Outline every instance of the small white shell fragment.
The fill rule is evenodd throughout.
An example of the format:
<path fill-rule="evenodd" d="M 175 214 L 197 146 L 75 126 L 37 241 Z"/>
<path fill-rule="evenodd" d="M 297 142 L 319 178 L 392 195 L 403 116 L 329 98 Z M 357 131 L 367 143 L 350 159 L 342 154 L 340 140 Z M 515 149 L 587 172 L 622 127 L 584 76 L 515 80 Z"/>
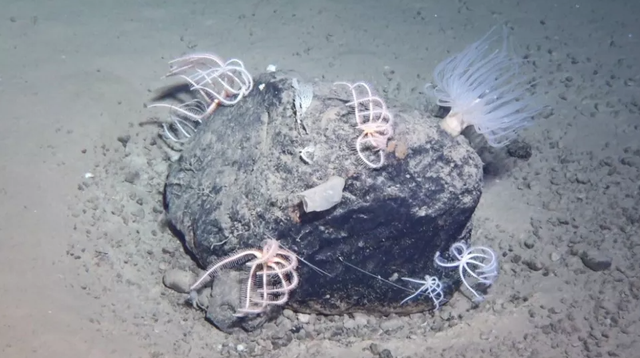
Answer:
<path fill-rule="evenodd" d="M 84 174 L 84 178 L 87 179 L 94 178 L 95 176 L 95 175 L 89 172 L 88 172 Z"/>
<path fill-rule="evenodd" d="M 261 83 L 258 87 L 261 92 L 263 89 L 264 89 L 265 85 L 263 82 L 262 85 Z"/>
<path fill-rule="evenodd" d="M 266 69 L 267 73 L 276 72 L 276 65 L 270 64 L 269 64 Z"/>

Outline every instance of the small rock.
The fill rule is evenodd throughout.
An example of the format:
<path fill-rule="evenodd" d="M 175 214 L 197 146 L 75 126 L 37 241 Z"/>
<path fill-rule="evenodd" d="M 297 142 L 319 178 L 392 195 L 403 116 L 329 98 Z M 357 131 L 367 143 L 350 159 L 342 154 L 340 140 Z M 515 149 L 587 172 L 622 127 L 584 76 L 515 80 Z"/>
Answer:
<path fill-rule="evenodd" d="M 556 252 L 552 252 L 550 255 L 550 258 L 552 262 L 557 262 L 561 257 L 561 255 L 560 254 Z"/>
<path fill-rule="evenodd" d="M 271 342 L 273 346 L 274 350 L 275 350 L 288 346 L 293 340 L 293 335 L 291 332 L 287 331 L 282 334 L 281 337 L 272 337 Z"/>
<path fill-rule="evenodd" d="M 611 267 L 612 263 L 612 259 L 597 251 L 593 250 L 585 251 L 580 253 L 580 258 L 583 264 L 588 268 L 596 272 L 605 270 Z"/>
<path fill-rule="evenodd" d="M 306 314 L 303 314 L 301 313 L 297 315 L 298 321 L 304 324 L 309 323 L 310 319 L 310 315 Z"/>
<path fill-rule="evenodd" d="M 379 345 L 375 343 L 371 343 L 369 347 L 370 352 L 374 355 L 376 355 L 380 354 L 380 350 Z"/>
<path fill-rule="evenodd" d="M 125 149 L 127 145 L 131 138 L 131 136 L 127 134 L 127 135 L 119 136 L 118 135 L 117 140 L 122 144 Z"/>
<path fill-rule="evenodd" d="M 136 171 L 131 171 L 126 174 L 124 179 L 126 183 L 134 184 L 140 177 L 140 173 Z"/>
<path fill-rule="evenodd" d="M 625 166 L 631 167 L 640 168 L 640 161 L 638 158 L 632 157 L 623 157 L 621 158 L 620 159 L 620 163 Z"/>
<path fill-rule="evenodd" d="M 561 312 L 562 311 L 555 307 L 550 307 L 548 310 L 549 313 L 554 314 L 560 314 Z"/>
<path fill-rule="evenodd" d="M 536 240 L 534 237 L 530 236 L 526 239 L 525 240 L 523 244 L 527 249 L 531 249 L 535 246 Z"/>
<path fill-rule="evenodd" d="M 393 358 L 393 356 L 389 349 L 383 349 L 379 354 L 379 358 Z"/>
<path fill-rule="evenodd" d="M 310 338 L 307 332 L 304 328 L 302 328 L 295 334 L 294 338 L 300 341 Z"/>
<path fill-rule="evenodd" d="M 346 318 L 343 324 L 343 325 L 345 329 L 354 329 L 357 325 L 354 319 Z"/>
<path fill-rule="evenodd" d="M 580 173 L 576 174 L 576 182 L 580 184 L 588 184 L 590 181 L 589 177 L 584 173 Z"/>
<path fill-rule="evenodd" d="M 139 207 L 138 207 L 131 211 L 131 215 L 139 219 L 144 219 L 145 217 L 145 212 L 143 208 Z"/>
<path fill-rule="evenodd" d="M 288 319 L 292 321 L 295 321 L 296 317 L 295 313 L 292 311 L 288 309 L 285 309 L 283 312 L 283 316 Z"/>
<path fill-rule="evenodd" d="M 123 205 L 117 205 L 112 208 L 111 213 L 112 214 L 115 216 L 119 216 L 123 214 L 124 209 Z"/>
<path fill-rule="evenodd" d="M 360 327 L 362 326 L 366 326 L 368 322 L 367 319 L 366 315 L 358 313 L 354 313 L 354 321 L 356 325 Z"/>
<path fill-rule="evenodd" d="M 542 270 L 543 266 L 542 263 L 537 260 L 527 260 L 523 262 L 527 267 L 533 271 L 538 271 Z"/>
<path fill-rule="evenodd" d="M 270 338 L 280 338 L 283 336 L 283 332 L 279 331 L 277 325 L 273 322 L 267 322 L 260 328 L 262 328 L 262 332 L 267 333 L 269 333 Z"/>
<path fill-rule="evenodd" d="M 532 151 L 531 146 L 527 143 L 517 140 L 515 140 L 507 145 L 507 152 L 509 156 L 520 159 L 525 160 L 529 160 L 532 155 Z"/>
<path fill-rule="evenodd" d="M 443 330 L 445 328 L 444 325 L 444 321 L 438 320 L 431 325 L 431 330 L 435 332 L 439 332 Z"/>
<path fill-rule="evenodd" d="M 605 166 L 610 167 L 614 166 L 615 162 L 614 158 L 608 156 L 604 158 L 600 161 L 600 164 Z"/>
<path fill-rule="evenodd" d="M 293 326 L 293 322 L 288 319 L 283 319 L 282 321 L 277 324 L 279 329 L 283 331 L 288 331 L 292 330 Z"/>
<path fill-rule="evenodd" d="M 380 328 L 385 331 L 390 331 L 403 327 L 403 321 L 398 318 L 390 318 L 392 319 L 383 320 L 380 324 Z"/>
<path fill-rule="evenodd" d="M 386 80 L 391 81 L 393 78 L 395 74 L 395 70 L 388 66 L 384 66 L 383 75 L 388 79 Z"/>
<path fill-rule="evenodd" d="M 207 287 L 197 294 L 197 298 L 195 300 L 195 305 L 196 307 L 200 307 L 206 310 L 209 306 L 209 299 L 211 295 L 211 287 Z"/>
<path fill-rule="evenodd" d="M 262 347 L 267 351 L 271 351 L 273 350 L 273 346 L 270 340 L 259 339 L 257 342 L 257 344 L 261 347 Z"/>
<path fill-rule="evenodd" d="M 172 269 L 165 272 L 163 279 L 163 284 L 168 288 L 180 293 L 189 293 L 191 284 L 197 280 L 192 273 L 185 271 L 176 269 Z"/>

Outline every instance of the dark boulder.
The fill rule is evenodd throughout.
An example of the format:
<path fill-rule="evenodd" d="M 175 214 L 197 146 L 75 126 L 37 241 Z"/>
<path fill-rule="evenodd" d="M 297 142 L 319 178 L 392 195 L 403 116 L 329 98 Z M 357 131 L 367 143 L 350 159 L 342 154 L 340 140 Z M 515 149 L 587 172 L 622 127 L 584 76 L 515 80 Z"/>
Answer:
<path fill-rule="evenodd" d="M 388 103 L 395 120 L 395 133 L 387 148 L 386 163 L 380 169 L 370 169 L 362 164 L 354 149 L 357 136 L 354 113 L 346 104 L 354 99 L 347 87 L 320 82 L 313 83 L 314 98 L 300 125 L 296 121 L 295 90 L 291 83 L 294 75 L 279 72 L 259 75 L 252 92 L 235 106 L 220 108 L 198 128 L 196 133 L 185 146 L 181 157 L 171 166 L 166 185 L 165 200 L 169 221 L 182 234 L 187 248 L 204 268 L 219 257 L 244 248 L 261 247 L 261 242 L 269 236 L 276 238 L 283 246 L 331 276 L 324 275 L 301 261 L 298 270 L 302 282 L 289 299 L 288 307 L 299 312 L 333 314 L 360 311 L 378 313 L 409 313 L 432 308 L 430 299 L 418 299 L 402 306 L 399 302 L 412 293 L 366 275 L 343 262 L 348 263 L 412 290 L 419 288 L 400 279 L 406 277 L 421 279 L 427 274 L 441 278 L 448 296 L 460 285 L 457 270 L 443 270 L 433 262 L 437 251 L 445 253 L 453 242 L 470 239 L 472 216 L 481 196 L 482 182 L 482 162 L 463 138 L 452 138 L 440 129 L 436 120 L 402 104 Z M 345 179 L 344 193 L 339 204 L 325 211 L 305 213 L 298 194 L 324 182 L 334 175 Z M 308 164 L 299 154 L 305 147 Z"/>

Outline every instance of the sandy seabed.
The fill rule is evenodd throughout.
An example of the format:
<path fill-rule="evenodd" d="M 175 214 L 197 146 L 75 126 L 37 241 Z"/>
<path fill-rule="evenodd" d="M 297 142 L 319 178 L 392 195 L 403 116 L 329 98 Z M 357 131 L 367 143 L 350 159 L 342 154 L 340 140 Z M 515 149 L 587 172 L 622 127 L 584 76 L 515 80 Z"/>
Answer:
<path fill-rule="evenodd" d="M 640 264 L 640 184 L 640 83 L 639 2 L 630 0 L 605 2 L 428 1 L 242 1 L 237 5 L 219 1 L 7 1 L 0 12 L 0 357 L 246 357 L 634 357 L 640 349 Z M 269 63 L 306 74 L 309 78 L 370 82 L 387 97 L 420 107 L 426 105 L 423 89 L 437 63 L 471 43 L 495 25 L 507 22 L 522 53 L 530 57 L 540 80 L 536 91 L 553 112 L 521 136 L 534 150 L 530 161 L 515 161 L 496 154 L 485 157 L 489 169 L 483 197 L 475 216 L 474 241 L 494 247 L 501 256 L 501 275 L 485 302 L 476 309 L 460 294 L 438 313 L 405 317 L 327 317 L 300 315 L 288 311 L 257 333 L 224 335 L 203 320 L 203 313 L 182 304 L 184 297 L 162 286 L 162 272 L 172 268 L 197 270 L 163 223 L 161 193 L 168 160 L 156 142 L 156 128 L 137 125 L 151 115 L 143 106 L 164 83 L 167 61 L 188 52 L 200 51 L 241 58 L 253 74 L 264 70 Z"/>

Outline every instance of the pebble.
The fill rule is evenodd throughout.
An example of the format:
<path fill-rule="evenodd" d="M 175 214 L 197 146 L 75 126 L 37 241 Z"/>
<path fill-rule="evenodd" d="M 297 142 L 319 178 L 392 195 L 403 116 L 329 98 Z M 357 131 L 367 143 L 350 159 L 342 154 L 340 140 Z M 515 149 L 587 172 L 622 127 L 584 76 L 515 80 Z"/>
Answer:
<path fill-rule="evenodd" d="M 534 237 L 530 236 L 526 239 L 525 240 L 523 244 L 527 249 L 531 249 L 535 246 L 536 240 Z"/>
<path fill-rule="evenodd" d="M 623 157 L 620 159 L 620 163 L 625 166 L 632 167 L 640 168 L 640 159 L 633 157 Z"/>
<path fill-rule="evenodd" d="M 354 321 L 357 327 L 358 326 L 366 326 L 368 323 L 367 316 L 363 314 L 357 313 L 355 314 L 354 315 Z"/>
<path fill-rule="evenodd" d="M 369 346 L 369 348 L 370 352 L 374 355 L 379 355 L 380 351 L 380 348 L 378 344 L 376 343 L 371 343 Z"/>
<path fill-rule="evenodd" d="M 282 321 L 278 323 L 278 328 L 283 331 L 290 331 L 293 327 L 293 322 L 288 319 L 283 319 Z"/>
<path fill-rule="evenodd" d="M 120 142 L 125 149 L 127 145 L 131 138 L 131 135 L 127 134 L 127 135 L 118 136 L 117 138 L 118 142 Z"/>
<path fill-rule="evenodd" d="M 580 184 L 588 184 L 590 181 L 589 177 L 587 174 L 583 173 L 579 173 L 577 174 L 576 175 L 576 182 Z"/>
<path fill-rule="evenodd" d="M 140 177 L 140 173 L 137 171 L 131 171 L 127 173 L 124 178 L 124 181 L 131 184 L 135 184 L 138 180 Z"/>
<path fill-rule="evenodd" d="M 343 325 L 345 329 L 353 329 L 357 327 L 357 325 L 354 319 L 346 318 L 343 324 Z"/>
<path fill-rule="evenodd" d="M 292 321 L 294 321 L 296 320 L 296 316 L 294 312 L 288 309 L 285 309 L 283 312 L 283 316 L 288 319 Z"/>
<path fill-rule="evenodd" d="M 138 207 L 131 211 L 131 215 L 139 219 L 144 219 L 145 215 L 145 212 L 143 208 L 139 207 Z"/>
<path fill-rule="evenodd" d="M 304 324 L 309 323 L 310 321 L 310 315 L 308 314 L 303 314 L 301 313 L 297 315 L 298 321 Z"/>
<path fill-rule="evenodd" d="M 211 287 L 206 287 L 197 294 L 196 302 L 196 306 L 203 307 L 209 307 L 209 299 L 211 295 Z"/>
<path fill-rule="evenodd" d="M 539 261 L 534 259 L 530 259 L 523 262 L 527 267 L 533 271 L 540 271 L 544 267 L 542 263 Z"/>
<path fill-rule="evenodd" d="M 603 271 L 611 267 L 612 263 L 612 259 L 606 256 L 598 251 L 594 250 L 590 250 L 581 252 L 579 256 L 582 262 L 585 266 L 593 271 Z"/>
<path fill-rule="evenodd" d="M 175 269 L 170 270 L 166 271 L 163 277 L 163 283 L 166 287 L 175 291 L 179 293 L 188 293 L 192 284 L 196 279 L 192 273 L 186 271 Z"/>
<path fill-rule="evenodd" d="M 390 319 L 384 320 L 384 321 L 380 323 L 380 328 L 385 331 L 391 331 L 400 328 L 404 325 L 402 320 L 398 318 L 392 318 Z"/>

